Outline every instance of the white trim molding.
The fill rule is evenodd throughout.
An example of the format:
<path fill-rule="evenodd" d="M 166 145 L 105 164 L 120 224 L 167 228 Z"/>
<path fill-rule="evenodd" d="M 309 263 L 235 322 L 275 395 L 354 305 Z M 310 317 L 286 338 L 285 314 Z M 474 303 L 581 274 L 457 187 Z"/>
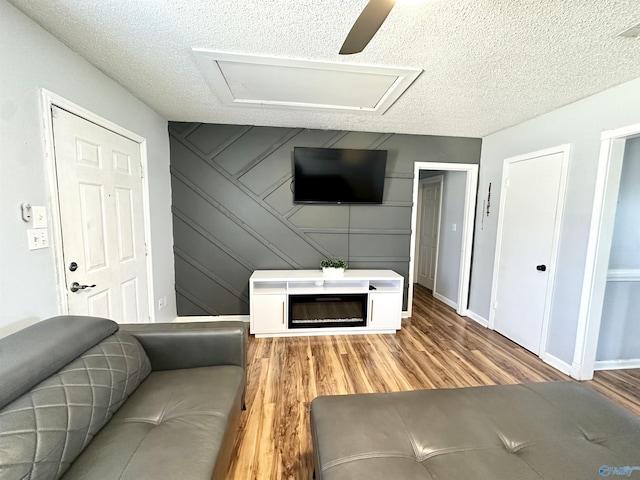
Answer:
<path fill-rule="evenodd" d="M 450 307 L 457 311 L 458 309 L 458 304 L 452 300 L 446 297 L 441 294 L 434 291 L 433 293 L 433 297 Z"/>
<path fill-rule="evenodd" d="M 470 310 L 467 310 L 467 312 L 466 316 L 477 323 L 486 328 L 488 328 L 489 324 L 489 321 L 483 317 L 476 313 Z"/>
<path fill-rule="evenodd" d="M 610 269 L 607 273 L 607 281 L 614 282 L 640 282 L 640 269 Z"/>
<path fill-rule="evenodd" d="M 588 380 L 593 378 L 607 277 L 609 260 L 624 152 L 626 140 L 640 135 L 640 123 L 614 130 L 602 132 L 601 144 L 596 177 L 593 206 L 587 248 L 574 354 L 571 376 L 579 380 Z"/>
<path fill-rule="evenodd" d="M 408 313 L 411 314 L 412 306 L 415 263 L 416 236 L 419 175 L 420 170 L 426 170 L 459 171 L 466 172 L 465 200 L 464 209 L 464 218 L 462 224 L 462 245 L 460 259 L 460 269 L 456 313 L 464 317 L 468 311 L 471 261 L 475 215 L 475 205 L 477 192 L 478 174 L 479 164 L 442 163 L 438 162 L 414 162 L 413 192 L 411 220 L 411 233 L 409 275 L 408 290 Z"/>
<path fill-rule="evenodd" d="M 547 352 L 543 352 L 541 358 L 544 362 L 563 373 L 570 376 L 572 370 L 572 366 L 566 362 Z"/>
<path fill-rule="evenodd" d="M 203 48 L 193 48 L 192 52 L 199 67 L 211 89 L 228 105 L 241 106 L 257 106 L 271 108 L 299 108 L 313 110 L 326 110 L 375 114 L 382 114 L 390 108 L 419 76 L 423 70 L 414 68 L 377 66 L 336 62 L 323 62 L 308 60 L 243 54 L 224 52 Z M 360 83 L 369 76 L 376 79 L 387 78 L 389 86 L 371 93 L 377 101 L 374 105 L 366 103 L 348 104 L 335 98 L 333 103 L 323 103 L 314 96 L 296 100 L 279 99 L 281 91 L 275 90 L 270 97 L 263 91 L 260 96 L 251 91 L 251 86 L 239 80 L 243 88 L 233 88 L 235 72 L 239 69 L 246 69 L 245 75 L 256 76 L 256 68 L 266 77 L 269 72 L 272 78 L 278 68 L 287 69 L 290 75 L 307 75 L 311 72 L 333 74 L 332 81 L 346 84 L 346 80 L 355 75 L 359 76 Z M 344 74 L 341 82 L 335 77 Z M 325 98 L 325 102 L 331 102 L 331 98 Z"/>
<path fill-rule="evenodd" d="M 129 139 L 139 144 L 142 167 L 142 186 L 144 229 L 144 238 L 147 253 L 146 260 L 146 268 L 148 291 L 149 317 L 147 321 L 154 322 L 155 318 L 155 306 L 153 284 L 153 270 L 151 236 L 149 186 L 147 147 L 147 142 L 145 138 L 118 125 L 58 95 L 43 88 L 41 93 L 45 159 L 48 181 L 52 241 L 51 243 L 55 262 L 59 313 L 63 315 L 68 314 L 68 302 L 64 261 L 62 245 L 62 228 L 59 210 L 59 205 L 54 143 L 52 115 L 52 107 L 58 107 L 97 125 Z"/>
<path fill-rule="evenodd" d="M 598 371 L 601 370 L 607 370 L 630 369 L 635 369 L 640 368 L 640 358 L 635 359 L 613 360 L 596 361 L 594 364 L 594 370 Z"/>

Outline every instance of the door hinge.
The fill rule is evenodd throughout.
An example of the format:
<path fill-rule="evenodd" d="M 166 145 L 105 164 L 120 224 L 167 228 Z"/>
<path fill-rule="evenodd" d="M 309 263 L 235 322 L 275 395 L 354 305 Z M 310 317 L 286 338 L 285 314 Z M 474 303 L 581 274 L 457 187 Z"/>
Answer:
<path fill-rule="evenodd" d="M 494 302 L 493 304 L 493 308 L 494 310 L 497 309 L 497 302 Z"/>
<path fill-rule="evenodd" d="M 146 242 L 144 245 L 145 252 L 145 256 L 148 256 L 148 247 Z"/>
<path fill-rule="evenodd" d="M 508 188 L 509 187 L 510 179 L 508 178 L 506 178 L 505 183 L 505 188 Z"/>
<path fill-rule="evenodd" d="M 58 108 L 56 106 L 52 105 L 51 108 L 51 114 L 53 118 L 58 118 Z"/>

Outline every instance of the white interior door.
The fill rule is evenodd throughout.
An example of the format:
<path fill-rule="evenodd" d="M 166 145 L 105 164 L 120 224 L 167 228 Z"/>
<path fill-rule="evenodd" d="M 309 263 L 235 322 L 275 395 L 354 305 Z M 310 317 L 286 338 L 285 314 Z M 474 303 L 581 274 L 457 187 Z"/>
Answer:
<path fill-rule="evenodd" d="M 532 352 L 539 354 L 543 335 L 544 320 L 550 304 L 550 277 L 553 273 L 562 202 L 564 191 L 565 153 L 560 152 L 507 160 L 503 172 L 504 178 L 499 225 L 497 277 L 494 286 L 494 303 L 493 317 L 495 330 Z"/>
<path fill-rule="evenodd" d="M 142 197 L 142 177 L 140 144 L 59 108 L 53 107 L 52 114 L 60 215 L 69 314 L 107 317 L 119 322 L 149 322 L 148 284 L 144 234 L 144 211 Z"/>
<path fill-rule="evenodd" d="M 419 264 L 417 282 L 421 285 L 434 291 L 435 282 L 440 216 L 441 188 L 441 183 L 440 179 L 434 182 L 423 183 L 421 187 L 421 211 L 419 245 Z"/>

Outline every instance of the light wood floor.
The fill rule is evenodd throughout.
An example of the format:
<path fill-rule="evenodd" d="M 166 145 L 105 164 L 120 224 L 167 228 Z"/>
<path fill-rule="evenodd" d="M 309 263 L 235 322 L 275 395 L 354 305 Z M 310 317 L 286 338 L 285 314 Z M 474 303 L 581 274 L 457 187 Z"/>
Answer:
<path fill-rule="evenodd" d="M 228 479 L 239 480 L 302 480 L 311 479 L 313 468 L 309 418 L 309 404 L 318 395 L 393 391 L 564 380 L 571 379 L 542 362 L 539 358 L 498 334 L 456 314 L 452 309 L 433 298 L 427 290 L 416 285 L 413 316 L 403 321 L 403 328 L 395 335 L 372 335 L 249 339 L 247 409 L 243 412 Z M 640 369 L 596 373 L 594 380 L 585 383 L 640 416 Z"/>

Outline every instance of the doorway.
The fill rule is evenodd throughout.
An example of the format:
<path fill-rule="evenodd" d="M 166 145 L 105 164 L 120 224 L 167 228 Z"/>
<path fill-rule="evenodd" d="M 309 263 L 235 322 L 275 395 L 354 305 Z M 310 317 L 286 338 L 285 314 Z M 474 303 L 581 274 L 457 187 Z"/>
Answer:
<path fill-rule="evenodd" d="M 546 341 L 555 275 L 570 149 L 568 145 L 557 147 L 506 159 L 503 168 L 492 292 L 492 307 L 489 320 L 489 327 L 539 356 L 546 352 Z"/>
<path fill-rule="evenodd" d="M 440 231 L 440 226 L 443 184 L 444 176 L 435 170 L 435 176 L 419 180 L 418 205 L 418 217 L 416 251 L 415 250 L 416 266 L 415 277 L 418 283 L 434 293 L 436 285 L 438 250 Z"/>
<path fill-rule="evenodd" d="M 151 261 L 148 251 L 148 210 L 147 187 L 143 172 L 146 164 L 144 140 L 60 98 L 49 92 L 43 91 L 47 129 L 52 207 L 53 244 L 58 276 L 58 289 L 62 314 L 101 316 L 120 322 L 150 322 L 152 310 Z"/>
<path fill-rule="evenodd" d="M 455 253 L 459 258 L 459 272 L 457 284 L 456 311 L 459 315 L 465 316 L 468 312 L 470 272 L 471 268 L 471 255 L 473 235 L 473 228 L 478 175 L 478 164 L 441 163 L 431 162 L 414 162 L 414 172 L 411 235 L 408 295 L 408 310 L 407 315 L 411 316 L 414 284 L 416 277 L 416 246 L 419 236 L 417 232 L 419 211 L 418 213 L 420 172 L 427 171 L 462 172 L 464 176 L 464 201 L 462 221 L 460 227 L 461 246 L 460 251 Z"/>
<path fill-rule="evenodd" d="M 611 268 L 610 264 L 622 174 L 626 148 L 629 142 L 640 143 L 640 123 L 626 127 L 604 132 L 601 136 L 601 144 L 588 245 L 575 349 L 571 375 L 578 380 L 588 380 L 593 378 L 598 350 L 607 285 L 618 282 L 633 283 L 634 288 L 640 280 L 640 268 Z M 640 368 L 640 359 L 633 359 L 622 366 L 629 368 Z M 638 191 L 635 184 L 633 192 Z"/>

